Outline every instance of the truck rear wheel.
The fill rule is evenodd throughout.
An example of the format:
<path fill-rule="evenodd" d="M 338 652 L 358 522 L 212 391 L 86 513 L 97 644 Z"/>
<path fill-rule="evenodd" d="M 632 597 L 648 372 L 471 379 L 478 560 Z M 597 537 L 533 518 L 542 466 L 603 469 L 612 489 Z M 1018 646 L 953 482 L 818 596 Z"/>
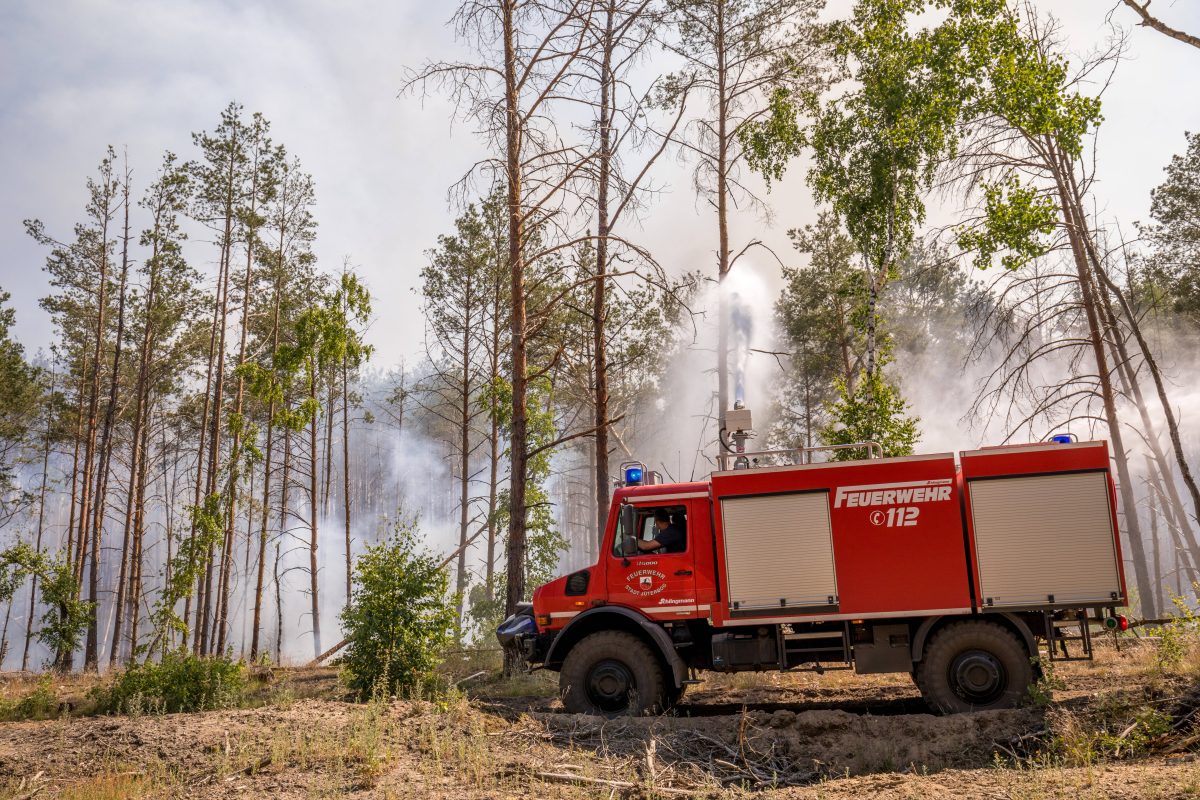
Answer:
<path fill-rule="evenodd" d="M 929 644 L 917 668 L 916 681 L 925 700 L 932 709 L 944 714 L 1015 707 L 1023 700 L 1033 679 L 1033 671 L 1029 653 L 1014 634 L 1002 626 L 989 622 L 972 620 L 953 623 L 941 629 Z"/>
<path fill-rule="evenodd" d="M 560 674 L 560 694 L 566 710 L 572 713 L 586 713 L 609 717 L 654 714 L 662 710 L 665 695 L 663 674 L 658 659 L 645 643 L 633 635 L 619 631 L 601 631 L 587 636 L 576 644 L 565 658 Z"/>

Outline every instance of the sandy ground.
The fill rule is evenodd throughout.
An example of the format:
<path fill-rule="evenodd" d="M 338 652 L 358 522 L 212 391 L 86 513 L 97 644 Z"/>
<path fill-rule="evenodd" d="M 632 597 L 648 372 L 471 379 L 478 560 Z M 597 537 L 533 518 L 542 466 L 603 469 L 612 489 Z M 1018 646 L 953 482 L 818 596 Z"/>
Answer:
<path fill-rule="evenodd" d="M 556 700 L 543 694 L 511 696 L 514 691 L 548 689 L 550 680 L 477 687 L 470 696 L 437 703 L 409 700 L 355 706 L 340 699 L 333 670 L 280 676 L 267 705 L 251 709 L 161 716 L 76 718 L 0 724 L 0 798 L 230 798 L 275 797 L 434 798 L 763 796 L 773 798 L 1177 798 L 1200 797 L 1200 757 L 1189 751 L 1106 761 L 1099 759 L 1068 768 L 1039 757 L 1035 748 L 1046 730 L 1128 694 L 1167 697 L 1184 686 L 1147 671 L 1144 662 L 1111 652 L 1095 665 L 1073 665 L 1060 673 L 1066 684 L 1052 707 L 943 717 L 929 715 L 906 676 L 862 677 L 847 673 L 720 677 L 689 693 L 674 716 L 607 721 L 563 713 Z"/>

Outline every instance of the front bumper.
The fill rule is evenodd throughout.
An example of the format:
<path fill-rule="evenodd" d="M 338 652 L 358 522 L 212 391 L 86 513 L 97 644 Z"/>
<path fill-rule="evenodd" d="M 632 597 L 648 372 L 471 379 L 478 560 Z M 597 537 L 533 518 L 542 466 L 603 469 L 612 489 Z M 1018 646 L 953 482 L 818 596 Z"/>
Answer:
<path fill-rule="evenodd" d="M 497 640 L 511 659 L 531 665 L 541 663 L 548 649 L 552 634 L 539 634 L 532 613 L 532 607 L 518 607 L 517 612 L 507 618 L 496 630 Z"/>

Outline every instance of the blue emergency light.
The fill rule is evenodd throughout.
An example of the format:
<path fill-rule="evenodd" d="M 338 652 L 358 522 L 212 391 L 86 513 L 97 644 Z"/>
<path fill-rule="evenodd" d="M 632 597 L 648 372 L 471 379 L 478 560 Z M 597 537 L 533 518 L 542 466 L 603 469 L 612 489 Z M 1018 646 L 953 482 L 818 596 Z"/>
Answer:
<path fill-rule="evenodd" d="M 1051 441 L 1054 443 L 1065 444 L 1073 443 L 1073 436 L 1070 434 L 1059 434 L 1051 437 Z"/>
<path fill-rule="evenodd" d="M 641 483 L 643 479 L 643 468 L 640 466 L 630 466 L 625 469 L 624 474 L 625 483 L 628 485 L 637 485 Z"/>

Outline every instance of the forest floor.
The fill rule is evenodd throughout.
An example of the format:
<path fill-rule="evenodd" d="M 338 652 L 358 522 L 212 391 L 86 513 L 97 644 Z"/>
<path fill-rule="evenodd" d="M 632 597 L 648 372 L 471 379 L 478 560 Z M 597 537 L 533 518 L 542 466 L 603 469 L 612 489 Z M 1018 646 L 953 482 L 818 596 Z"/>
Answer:
<path fill-rule="evenodd" d="M 347 701 L 334 668 L 304 670 L 276 669 L 263 674 L 251 708 L 190 714 L 123 716 L 71 716 L 86 704 L 87 678 L 58 681 L 52 690 L 63 705 L 57 719 L 0 723 L 0 800 L 64 797 L 85 800 L 128 798 L 481 798 L 554 797 L 579 798 L 765 797 L 775 799 L 826 798 L 1177 798 L 1200 797 L 1200 665 L 1195 648 L 1174 668 L 1157 663 L 1152 644 L 1098 647 L 1096 662 L 1059 665 L 1053 674 L 1053 700 L 1039 707 L 944 717 L 929 715 L 908 676 L 859 676 L 846 672 L 717 676 L 690 690 L 672 716 L 607 721 L 564 713 L 555 696 L 554 674 L 536 673 L 506 682 L 479 676 L 475 660 L 448 665 L 466 691 L 436 700 L 409 699 L 357 704 Z M 0 697 L 15 697 L 37 685 L 35 676 L 0 675 Z"/>

